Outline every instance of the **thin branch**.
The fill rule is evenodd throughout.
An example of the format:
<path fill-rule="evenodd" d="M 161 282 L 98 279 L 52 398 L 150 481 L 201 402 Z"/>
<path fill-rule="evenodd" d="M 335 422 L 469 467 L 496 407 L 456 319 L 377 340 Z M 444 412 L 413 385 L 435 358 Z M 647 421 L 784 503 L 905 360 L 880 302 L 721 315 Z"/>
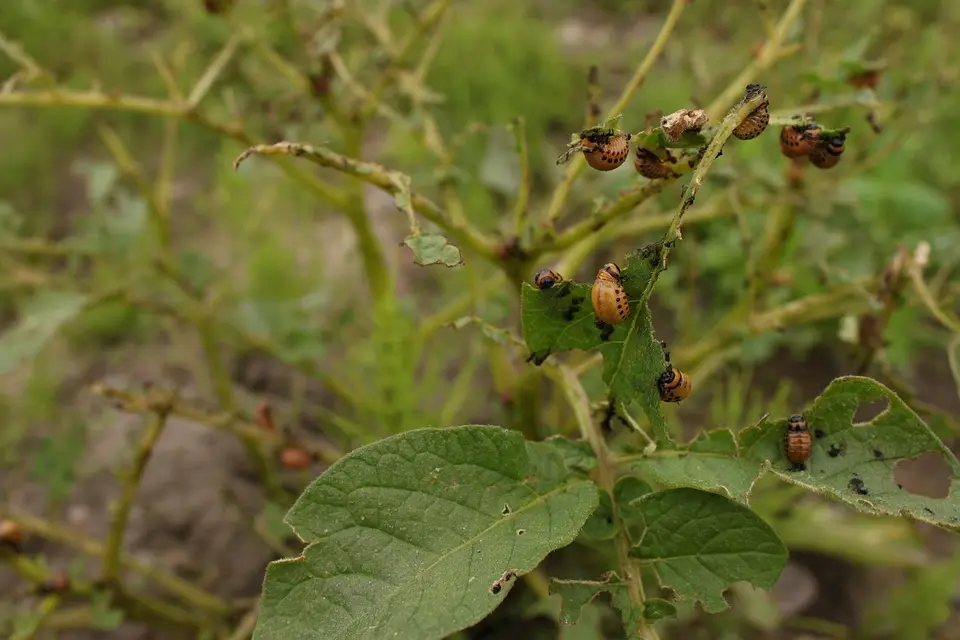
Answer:
<path fill-rule="evenodd" d="M 245 441 L 256 441 L 265 446 L 278 447 L 286 443 L 282 434 L 263 430 L 251 420 L 245 420 L 234 414 L 227 412 L 213 412 L 179 399 L 170 400 L 169 395 L 162 395 L 160 400 L 169 404 L 168 410 L 170 416 L 174 416 L 202 424 L 210 428 L 232 434 Z M 94 385 L 93 392 L 113 401 L 119 409 L 132 413 L 146 414 L 156 410 L 157 396 L 146 394 L 139 394 L 102 384 Z M 341 457 L 342 453 L 328 442 L 312 441 L 297 443 L 304 449 L 330 465 Z"/>
<path fill-rule="evenodd" d="M 241 35 L 234 33 L 218 54 L 211 62 L 201 77 L 194 86 L 187 99 L 185 106 L 192 110 L 197 107 L 223 72 L 231 60 L 243 38 Z"/>
<path fill-rule="evenodd" d="M 799 17 L 806 0 L 792 0 L 777 24 L 772 35 L 765 44 L 758 58 L 750 62 L 741 72 L 714 100 L 706 110 L 711 122 L 719 119 L 722 115 L 735 101 L 743 86 L 752 82 L 757 76 L 782 58 L 782 49 L 790 29 Z"/>
<path fill-rule="evenodd" d="M 574 273 L 592 252 L 601 244 L 617 239 L 633 238 L 660 229 L 667 229 L 673 221 L 674 213 L 664 213 L 656 215 L 643 215 L 621 220 L 618 224 L 608 224 L 597 232 L 589 235 L 565 252 L 556 269 L 561 274 Z M 718 197 L 710 200 L 707 205 L 688 213 L 685 218 L 685 224 L 688 225 L 731 216 L 736 212 Z"/>
<path fill-rule="evenodd" d="M 768 103 L 768 98 L 763 88 L 752 90 L 755 85 L 748 85 L 744 97 L 739 104 L 727 114 L 713 138 L 707 147 L 698 163 L 681 202 L 663 239 L 658 262 L 648 283 L 641 297 L 641 301 L 646 301 L 649 297 L 660 273 L 665 269 L 672 245 L 677 241 L 682 239 L 681 226 L 685 213 L 695 203 L 696 197 L 712 164 L 735 129 L 757 108 Z"/>
<path fill-rule="evenodd" d="M 652 181 L 631 190 L 616 201 L 606 206 L 582 221 L 572 226 L 553 238 L 546 237 L 529 249 L 529 253 L 535 256 L 544 253 L 551 253 L 559 251 L 578 243 L 616 219 L 629 213 L 642 203 L 660 192 L 667 184 L 672 183 L 672 179 L 665 179 Z"/>
<path fill-rule="evenodd" d="M 674 0 L 671 9 L 650 49 L 615 103 L 608 111 L 607 119 L 622 113 L 635 93 L 641 86 L 665 47 L 684 10 L 691 0 Z M 545 224 L 548 230 L 560 216 L 575 181 L 586 165 L 582 154 L 578 154 L 569 165 L 562 180 L 555 190 L 545 216 Z"/>
<path fill-rule="evenodd" d="M 363 105 L 359 114 L 359 122 L 364 125 L 376 111 L 381 103 L 381 97 L 395 70 L 399 69 L 404 64 L 404 59 L 425 34 L 429 33 L 434 26 L 438 24 L 449 7 L 451 0 L 436 0 L 418 15 L 416 28 L 408 33 L 397 48 L 373 89 L 369 92 L 367 101 Z"/>
<path fill-rule="evenodd" d="M 531 178 L 525 122 L 524 118 L 518 117 L 511 128 L 515 138 L 516 151 L 520 162 L 521 173 L 519 186 L 513 210 L 513 233 L 519 239 L 523 233 L 529 202 L 531 187 Z"/>
<path fill-rule="evenodd" d="M 591 417 L 589 399 L 576 373 L 564 365 L 558 365 L 546 370 L 560 385 L 566 399 L 573 412 L 583 438 L 589 443 L 597 458 L 596 482 L 599 488 L 608 493 L 611 501 L 615 500 L 614 484 L 616 479 L 615 465 L 602 433 Z M 620 520 L 614 503 L 613 514 L 617 521 L 617 534 L 615 542 L 618 564 L 626 582 L 630 599 L 633 605 L 642 611 L 645 599 L 641 575 L 636 564 L 630 555 L 631 544 L 625 532 L 625 528 Z M 636 629 L 628 629 L 628 634 L 632 637 L 642 638 L 646 640 L 656 640 L 658 636 L 652 626 L 641 616 Z"/>
<path fill-rule="evenodd" d="M 124 534 L 127 528 L 128 517 L 138 491 L 142 477 L 155 445 L 163 431 L 167 420 L 167 413 L 162 411 L 152 415 L 141 438 L 134 456 L 133 464 L 124 481 L 122 493 L 111 522 L 103 559 L 102 577 L 109 581 L 116 579 L 119 573 Z"/>
<path fill-rule="evenodd" d="M 285 141 L 270 145 L 258 145 L 245 150 L 234 162 L 234 167 L 238 168 L 243 161 L 253 155 L 279 155 L 303 157 L 321 166 L 335 169 L 369 183 L 394 196 L 402 195 L 406 188 L 403 182 L 403 175 L 395 171 L 391 171 L 380 165 L 349 158 L 325 148 Z M 409 203 L 415 211 L 431 222 L 440 227 L 459 243 L 492 261 L 496 255 L 496 245 L 493 241 L 464 222 L 455 222 L 437 205 L 428 199 L 414 192 L 409 192 Z"/>

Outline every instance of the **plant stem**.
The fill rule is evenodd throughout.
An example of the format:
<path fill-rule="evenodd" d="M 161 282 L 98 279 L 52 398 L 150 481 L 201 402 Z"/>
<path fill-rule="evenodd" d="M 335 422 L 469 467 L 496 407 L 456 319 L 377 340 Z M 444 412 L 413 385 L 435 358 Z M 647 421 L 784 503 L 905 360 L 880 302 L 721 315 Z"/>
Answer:
<path fill-rule="evenodd" d="M 528 209 L 531 186 L 531 179 L 526 131 L 524 118 L 518 117 L 511 127 L 515 137 L 515 144 L 520 163 L 521 173 L 519 186 L 513 210 L 513 235 L 520 239 L 523 234 L 525 222 Z"/>
<path fill-rule="evenodd" d="M 229 612 L 229 606 L 215 595 L 208 593 L 177 576 L 143 563 L 131 557 L 121 555 L 121 562 L 124 567 L 152 581 L 192 606 L 215 613 L 222 614 Z M 16 522 L 27 532 L 49 540 L 61 543 L 68 547 L 93 556 L 103 557 L 106 548 L 99 542 L 87 537 L 83 533 L 69 529 L 40 518 L 25 513 L 15 512 L 0 508 L 0 517 L 8 518 Z"/>
<path fill-rule="evenodd" d="M 630 100 L 642 84 L 665 47 L 683 11 L 691 0 L 674 0 L 670 10 L 654 42 L 641 63 L 615 103 L 610 109 L 605 119 L 611 118 L 624 111 Z M 575 181 L 586 165 L 582 154 L 577 154 L 568 167 L 561 182 L 555 190 L 545 216 L 545 226 L 549 231 L 560 216 Z"/>
<path fill-rule="evenodd" d="M 655 230 L 668 228 L 673 220 L 674 213 L 666 213 L 652 216 L 635 217 L 615 225 L 608 225 L 598 232 L 588 235 L 566 252 L 556 268 L 561 274 L 575 273 L 582 263 L 600 244 L 616 239 L 635 237 Z M 698 223 L 734 215 L 734 210 L 719 198 L 713 198 L 707 205 L 688 214 L 686 218 L 686 224 Z"/>
<path fill-rule="evenodd" d="M 234 630 L 226 640 L 247 640 L 252 635 L 259 617 L 260 607 L 259 598 L 257 601 L 244 616 Z"/>
<path fill-rule="evenodd" d="M 768 98 L 762 90 L 752 94 L 748 91 L 741 102 L 727 114 L 716 133 L 701 156 L 681 202 L 665 234 L 660 249 L 658 262 L 640 299 L 640 304 L 644 304 L 649 298 L 660 274 L 666 267 L 672 244 L 682 239 L 681 226 L 685 213 L 695 203 L 696 197 L 713 162 L 719 155 L 727 140 L 732 136 L 733 130 L 739 126 L 749 114 L 762 104 L 766 103 Z"/>
<path fill-rule="evenodd" d="M 602 433 L 591 417 L 589 399 L 576 373 L 565 365 L 557 365 L 547 370 L 559 383 L 567 401 L 574 413 L 575 418 L 584 439 L 589 443 L 595 454 L 597 460 L 596 481 L 598 488 L 608 493 L 613 504 L 613 512 L 617 522 L 617 533 L 615 544 L 619 566 L 627 586 L 631 603 L 642 612 L 645 599 L 641 576 L 637 566 L 630 555 L 631 544 L 625 532 L 625 528 L 617 515 L 614 490 L 616 475 L 616 468 L 610 451 L 607 446 Z M 650 640 L 657 640 L 656 632 L 643 617 L 638 616 L 638 629 L 628 629 L 628 636 Z"/>
<path fill-rule="evenodd" d="M 197 327 L 202 348 L 215 393 L 221 406 L 230 414 L 236 413 L 236 404 L 231 380 L 222 360 L 222 355 L 213 326 L 209 319 L 202 319 Z M 244 449 L 262 481 L 269 495 L 275 498 L 283 494 L 275 466 L 268 460 L 260 446 L 260 440 L 245 433 L 240 435 Z"/>
<path fill-rule="evenodd" d="M 586 219 L 572 226 L 553 238 L 544 237 L 527 252 L 534 256 L 560 251 L 581 241 L 598 231 L 611 222 L 635 209 L 638 205 L 660 192 L 672 179 L 652 181 L 629 191 L 616 201 L 604 207 Z"/>
<path fill-rule="evenodd" d="M 283 155 L 303 157 L 321 166 L 333 168 L 356 177 L 375 186 L 395 196 L 408 199 L 413 209 L 425 218 L 443 229 L 460 244 L 471 249 L 490 261 L 496 261 L 496 242 L 464 222 L 455 222 L 433 202 L 414 192 L 410 192 L 403 182 L 403 175 L 379 165 L 349 158 L 325 148 L 291 142 L 281 142 L 270 145 L 258 145 L 251 147 L 241 154 L 234 162 L 235 168 L 252 155 Z"/>
<path fill-rule="evenodd" d="M 155 445 L 166 425 L 167 417 L 166 412 L 157 412 L 151 418 L 141 438 L 134 456 L 133 464 L 125 479 L 121 496 L 112 520 L 104 552 L 103 560 L 102 577 L 106 580 L 115 580 L 118 576 L 124 536 L 130 511 L 134 502 L 142 477 Z"/>
<path fill-rule="evenodd" d="M 754 80 L 758 74 L 770 67 L 781 58 L 781 50 L 791 27 L 799 17 L 806 0 L 792 0 L 776 25 L 772 35 L 765 44 L 759 56 L 745 67 L 741 72 L 714 100 L 706 109 L 711 122 L 720 119 L 722 115 L 736 99 L 744 86 Z"/>

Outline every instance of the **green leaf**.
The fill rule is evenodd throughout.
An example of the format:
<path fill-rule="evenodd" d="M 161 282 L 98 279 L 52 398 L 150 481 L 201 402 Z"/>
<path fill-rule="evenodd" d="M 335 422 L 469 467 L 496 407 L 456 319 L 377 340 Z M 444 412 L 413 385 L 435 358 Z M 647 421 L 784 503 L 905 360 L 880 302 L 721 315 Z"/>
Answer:
<path fill-rule="evenodd" d="M 61 501 L 67 497 L 75 479 L 76 466 L 85 452 L 86 436 L 86 423 L 78 418 L 69 418 L 69 424 L 65 429 L 61 429 L 55 437 L 43 437 L 31 462 L 29 477 L 40 483 L 49 491 L 52 500 Z"/>
<path fill-rule="evenodd" d="M 954 493 L 942 499 L 908 493 L 895 482 L 893 471 L 898 461 L 912 458 L 929 451 L 940 452 L 955 478 L 960 474 L 960 462 L 914 411 L 892 391 L 878 382 L 867 377 L 849 376 L 835 379 L 804 413 L 810 429 L 814 435 L 813 452 L 804 471 L 792 472 L 782 449 L 787 418 L 764 422 L 740 432 L 740 442 L 745 456 L 770 465 L 772 474 L 821 494 L 833 496 L 866 513 L 890 515 L 905 515 L 946 529 L 960 531 L 960 500 Z M 853 424 L 854 416 L 861 404 L 874 402 L 885 399 L 889 404 L 888 409 L 869 422 Z"/>
<path fill-rule="evenodd" d="M 585 440 L 572 440 L 563 436 L 557 435 L 549 438 L 542 443 L 553 447 L 560 453 L 564 460 L 565 465 L 573 472 L 588 472 L 596 468 L 597 464 L 596 456 L 589 443 Z"/>
<path fill-rule="evenodd" d="M 658 452 L 637 462 L 633 466 L 667 487 L 674 488 L 686 487 L 721 493 L 746 505 L 751 488 L 761 473 L 762 464 L 757 459 L 740 459 L 735 434 L 726 428 L 702 433 L 693 440 L 685 450 Z"/>
<path fill-rule="evenodd" d="M 605 591 L 614 594 L 620 592 L 627 593 L 627 584 L 614 580 L 615 574 L 607 574 L 605 579 L 601 581 L 551 579 L 550 588 L 550 594 L 559 594 L 562 599 L 560 618 L 560 625 L 576 625 L 579 621 L 582 609 L 588 604 L 600 593 Z"/>
<path fill-rule="evenodd" d="M 480 621 L 504 599 L 514 581 L 501 579 L 533 570 L 549 552 L 571 543 L 599 500 L 596 485 L 569 472 L 560 453 L 548 443 L 526 443 L 521 434 L 497 427 L 472 425 L 445 429 L 422 429 L 403 433 L 357 449 L 335 463 L 300 496 L 285 520 L 308 545 L 300 557 L 273 562 L 267 569 L 260 618 L 254 636 L 255 640 L 332 638 L 440 638 Z"/>
<path fill-rule="evenodd" d="M 9 373 L 23 362 L 35 356 L 45 344 L 63 325 L 76 317 L 84 307 L 88 300 L 87 296 L 78 293 L 62 291 L 41 291 L 24 307 L 19 323 L 0 337 L 0 375 Z"/>
<path fill-rule="evenodd" d="M 475 325 L 479 327 L 484 336 L 496 344 L 507 344 L 519 340 L 508 330 L 497 327 L 490 324 L 478 316 L 464 316 L 450 323 L 454 329 L 461 330 L 470 325 Z"/>
<path fill-rule="evenodd" d="M 676 607 L 670 602 L 666 600 L 658 598 L 650 598 L 645 601 L 644 612 L 644 617 L 649 620 L 658 620 L 668 618 L 676 617 L 677 613 Z"/>
<path fill-rule="evenodd" d="M 585 538 L 595 540 L 611 540 L 617 535 L 617 523 L 613 513 L 613 504 L 609 494 L 605 491 L 599 491 L 599 503 L 597 507 L 584 524 L 581 533 Z"/>
<path fill-rule="evenodd" d="M 631 553 L 656 571 L 662 585 L 673 590 L 681 600 L 700 601 L 707 613 L 716 613 L 728 608 L 722 592 L 735 582 L 746 581 L 759 588 L 771 589 L 787 562 L 787 549 L 767 523 L 746 507 L 717 494 L 684 488 L 649 494 L 636 500 L 634 505 L 642 511 L 645 527 L 643 538 Z"/>
<path fill-rule="evenodd" d="M 618 480 L 614 488 L 614 493 L 616 505 L 619 517 L 627 521 L 629 521 L 641 516 L 641 514 L 633 505 L 633 501 L 653 491 L 649 484 L 638 478 L 631 476 L 624 476 Z"/>
<path fill-rule="evenodd" d="M 107 631 L 113 630 L 120 626 L 125 618 L 124 612 L 122 610 L 111 608 L 110 603 L 111 594 L 101 591 L 93 594 L 91 598 L 91 625 L 93 629 Z"/>
<path fill-rule="evenodd" d="M 600 328 L 591 303 L 591 285 L 568 282 L 542 291 L 524 282 L 521 297 L 521 312 L 523 335 L 534 363 L 542 364 L 550 354 L 568 350 L 598 350 L 604 357 L 603 378 L 616 400 L 625 404 L 637 401 L 657 433 L 667 433 L 665 419 L 661 408 L 657 381 L 667 365 L 661 345 L 655 338 L 650 312 L 643 295 L 653 273 L 651 261 L 656 259 L 656 244 L 627 255 L 626 265 L 622 270 L 623 285 L 631 305 L 631 314 L 625 322 L 610 327 Z M 662 442 L 661 448 L 670 444 Z"/>
<path fill-rule="evenodd" d="M 422 266 L 441 264 L 447 267 L 458 267 L 464 264 L 459 248 L 449 243 L 446 238 L 438 234 L 416 234 L 408 236 L 403 243 L 413 251 L 415 264 Z"/>

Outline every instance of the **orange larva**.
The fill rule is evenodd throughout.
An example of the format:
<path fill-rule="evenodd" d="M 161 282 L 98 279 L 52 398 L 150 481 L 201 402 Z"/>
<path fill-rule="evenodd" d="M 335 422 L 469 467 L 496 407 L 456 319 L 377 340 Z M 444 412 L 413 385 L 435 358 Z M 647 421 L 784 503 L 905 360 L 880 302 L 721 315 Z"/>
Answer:
<path fill-rule="evenodd" d="M 819 138 L 820 130 L 818 126 L 812 123 L 805 125 L 797 126 L 789 125 L 783 128 L 780 135 L 780 148 L 783 155 L 788 158 L 801 158 L 810 154 L 816 147 Z"/>
<path fill-rule="evenodd" d="M 758 137 L 767 127 L 769 123 L 769 103 L 765 96 L 764 101 L 745 118 L 738 127 L 733 130 L 733 135 L 740 140 L 749 140 Z M 764 91 L 760 85 L 747 85 L 747 91 L 748 95 Z"/>
<path fill-rule="evenodd" d="M 789 417 L 784 442 L 786 456 L 793 466 L 792 470 L 801 471 L 806 469 L 804 462 L 812 455 L 812 439 L 806 419 L 800 414 Z"/>
<path fill-rule="evenodd" d="M 618 168 L 626 159 L 629 154 L 629 142 L 631 134 L 627 133 L 614 134 L 595 131 L 591 132 L 581 133 L 581 139 L 580 143 L 584 157 L 588 165 L 599 171 L 608 171 Z"/>
<path fill-rule="evenodd" d="M 542 290 L 548 289 L 563 281 L 563 277 L 556 272 L 548 269 L 544 269 L 539 271 L 535 274 L 534 281 L 535 286 L 539 289 Z"/>
<path fill-rule="evenodd" d="M 593 286 L 591 295 L 593 307 L 598 319 L 602 322 L 612 326 L 622 322 L 629 316 L 630 308 L 627 296 L 622 286 L 619 266 L 613 263 L 606 263 L 598 272 Z"/>
<path fill-rule="evenodd" d="M 662 402 L 674 402 L 678 403 L 689 396 L 692 392 L 692 382 L 689 376 L 674 367 L 670 363 L 670 354 L 665 349 L 664 354 L 668 366 L 658 379 L 658 386 L 660 398 Z"/>
<path fill-rule="evenodd" d="M 810 153 L 809 157 L 810 163 L 821 169 L 829 169 L 837 165 L 845 149 L 845 134 L 839 134 L 821 139 L 816 148 Z"/>
<path fill-rule="evenodd" d="M 0 544 L 5 545 L 15 550 L 19 550 L 23 537 L 21 527 L 17 522 L 10 520 L 0 520 Z"/>
<path fill-rule="evenodd" d="M 285 468 L 297 470 L 308 468 L 313 462 L 313 459 L 310 453 L 300 448 L 294 447 L 289 447 L 282 450 L 280 457 L 280 462 Z"/>
<path fill-rule="evenodd" d="M 637 172 L 642 176 L 651 180 L 668 178 L 674 175 L 672 171 L 656 154 L 649 150 L 642 147 L 638 146 L 635 155 L 634 162 L 634 166 Z"/>

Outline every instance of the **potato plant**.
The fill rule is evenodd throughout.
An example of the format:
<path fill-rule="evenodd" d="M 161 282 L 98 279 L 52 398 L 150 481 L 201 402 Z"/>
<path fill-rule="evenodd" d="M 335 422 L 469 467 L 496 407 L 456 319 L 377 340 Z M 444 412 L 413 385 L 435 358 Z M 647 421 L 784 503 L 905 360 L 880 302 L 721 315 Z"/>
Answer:
<path fill-rule="evenodd" d="M 959 329 L 948 249 L 957 238 L 937 199 L 915 179 L 898 191 L 864 178 L 904 148 L 904 137 L 883 137 L 944 115 L 926 112 L 928 82 L 884 92 L 885 63 L 868 56 L 869 36 L 814 65 L 832 7 L 803 0 L 748 5 L 755 46 L 725 45 L 744 59 L 735 69 L 704 63 L 696 25 L 726 18 L 718 8 L 683 0 L 663 8 L 635 60 L 632 43 L 601 66 L 548 57 L 550 38 L 523 10 L 498 0 L 485 10 L 450 2 L 250 2 L 166 0 L 162 10 L 103 7 L 119 30 L 160 33 L 120 90 L 73 72 L 65 53 L 45 47 L 33 9 L 19 2 L 0 26 L 0 110 L 40 117 L 39 134 L 62 146 L 96 143 L 107 160 L 81 162 L 91 211 L 66 232 L 17 211 L 42 202 L 28 193 L 0 212 L 10 322 L 0 337 L 0 373 L 10 375 L 56 358 L 63 341 L 79 353 L 188 335 L 186 377 L 203 388 L 200 399 L 163 378 L 145 386 L 101 380 L 86 390 L 121 413 L 141 416 L 101 541 L 83 536 L 55 517 L 0 503 L 0 559 L 29 589 L 26 604 L 0 622 L 18 640 L 69 627 L 107 633 L 130 620 L 174 637 L 275 640 L 478 637 L 486 623 L 502 636 L 544 616 L 557 628 L 552 637 L 684 638 L 696 621 L 726 629 L 730 609 L 758 628 L 760 615 L 742 603 L 777 586 L 794 551 L 812 549 L 862 561 L 918 568 L 910 583 L 872 616 L 872 633 L 924 637 L 950 614 L 937 606 L 916 614 L 920 595 L 946 603 L 956 559 L 936 571 L 906 558 L 910 522 L 960 531 L 960 503 L 903 488 L 897 466 L 926 454 L 940 457 L 952 483 L 960 464 L 950 449 L 957 420 L 903 375 L 896 356 L 928 343 L 945 350 L 955 381 Z M 152 454 L 176 418 L 236 437 L 264 502 L 252 525 L 274 553 L 256 598 L 236 598 L 164 567 L 147 566 L 124 547 Z M 854 354 L 847 370 L 808 399 L 735 374 L 794 349 L 839 342 Z M 68 494 L 82 439 L 72 430 L 49 444 L 36 472 L 56 496 Z M 241 384 L 235 371 L 251 360 L 281 367 L 283 392 Z M 60 572 L 30 546 L 36 540 L 63 544 L 95 566 Z M 177 175 L 208 171 L 191 207 L 176 199 Z M 787 459 L 789 421 L 805 424 L 797 460 Z M 698 98 L 654 90 L 697 76 Z M 55 392 L 47 390 L 38 415 L 59 417 Z M 479 61 L 492 51 L 517 77 Z M 124 67 L 118 55 L 104 55 L 103 75 Z M 909 199 L 917 220 L 889 214 Z M 63 6 L 63 19 L 85 20 L 85 10 Z M 862 224 L 860 200 L 877 216 Z M 47 162 L 41 147 L 25 166 Z"/>

